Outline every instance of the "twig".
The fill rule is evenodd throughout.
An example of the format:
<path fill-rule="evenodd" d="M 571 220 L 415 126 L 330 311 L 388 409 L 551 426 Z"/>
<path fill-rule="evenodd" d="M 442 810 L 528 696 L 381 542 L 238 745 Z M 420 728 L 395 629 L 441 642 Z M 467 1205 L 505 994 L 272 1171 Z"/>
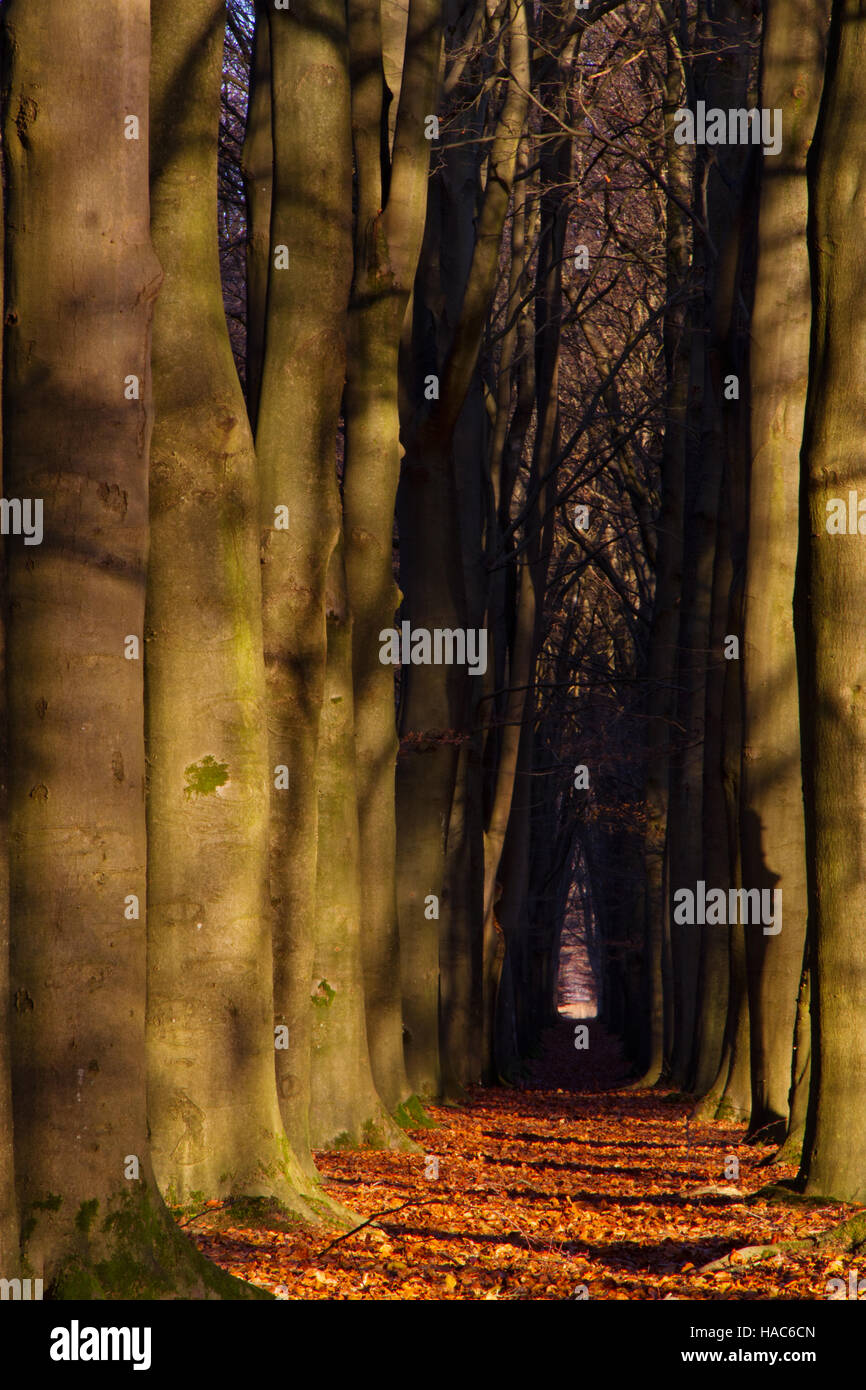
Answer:
<path fill-rule="evenodd" d="M 177 1223 L 178 1226 L 183 1227 L 210 1211 L 223 1210 L 226 1204 L 221 1202 L 218 1207 L 213 1207 L 209 1206 L 196 1213 L 185 1220 Z"/>
<path fill-rule="evenodd" d="M 337 1237 L 317 1253 L 317 1257 L 323 1255 L 338 1243 L 350 1237 L 380 1217 L 397 1212 L 413 1204 L 427 1205 L 432 1204 L 443 1204 L 446 1198 L 432 1198 L 424 1199 L 414 1198 L 406 1201 L 397 1206 L 374 1213 L 359 1225 L 351 1230 Z"/>

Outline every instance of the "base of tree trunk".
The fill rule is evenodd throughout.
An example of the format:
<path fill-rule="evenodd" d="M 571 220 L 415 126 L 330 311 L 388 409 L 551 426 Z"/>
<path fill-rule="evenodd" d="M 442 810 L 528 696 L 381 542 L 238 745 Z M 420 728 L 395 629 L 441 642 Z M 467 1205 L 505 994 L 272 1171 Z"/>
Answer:
<path fill-rule="evenodd" d="M 441 1127 L 425 1112 L 421 1099 L 414 1093 L 398 1106 L 393 1117 L 398 1126 L 402 1129 L 408 1130 L 418 1128 L 437 1128 Z"/>
<path fill-rule="evenodd" d="M 782 1144 L 780 1148 L 771 1161 L 774 1164 L 792 1164 L 797 1165 L 801 1164 L 804 1142 L 805 1126 L 801 1126 L 789 1133 Z"/>
<path fill-rule="evenodd" d="M 157 1205 L 143 1183 L 139 1192 L 126 1193 L 111 1203 L 111 1210 L 102 1214 L 98 1199 L 82 1202 L 74 1218 L 74 1235 L 69 1230 L 68 1214 L 57 1231 L 57 1242 L 65 1252 L 46 1273 L 46 1298 L 60 1300 L 272 1299 L 271 1294 L 230 1275 L 206 1259 L 184 1233 L 178 1229 L 161 1203 Z M 44 1214 L 44 1219 L 59 1227 L 62 1208 Z"/>
<path fill-rule="evenodd" d="M 352 1128 L 343 1130 L 326 1137 L 316 1133 L 315 1123 L 313 1127 L 314 1148 L 325 1150 L 356 1149 L 372 1149 L 396 1152 L 419 1152 L 419 1146 L 405 1133 L 406 1129 L 418 1127 L 419 1122 L 413 1118 L 407 1126 L 396 1116 L 392 1118 L 383 1108 L 362 1122 L 353 1124 Z"/>
<path fill-rule="evenodd" d="M 744 1142 L 749 1143 L 771 1144 L 780 1145 L 784 1143 L 787 1132 L 787 1120 L 782 1118 L 777 1118 L 757 1124 L 751 1122 Z"/>

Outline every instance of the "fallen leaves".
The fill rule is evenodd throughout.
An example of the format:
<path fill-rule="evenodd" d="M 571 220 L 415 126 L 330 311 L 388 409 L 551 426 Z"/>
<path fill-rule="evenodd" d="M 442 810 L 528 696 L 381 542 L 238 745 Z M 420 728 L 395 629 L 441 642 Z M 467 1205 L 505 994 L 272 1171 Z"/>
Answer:
<path fill-rule="evenodd" d="M 358 1222 L 389 1209 L 345 1238 L 307 1227 L 253 1230 L 217 1222 L 207 1209 L 189 1232 L 202 1251 L 225 1269 L 286 1299 L 401 1300 L 676 1300 L 824 1299 L 829 1274 L 847 1270 L 848 1263 L 809 1240 L 851 1212 L 837 1203 L 786 1206 L 763 1198 L 744 1200 L 768 1182 L 763 1162 L 773 1150 L 744 1142 L 744 1126 L 691 1120 L 689 1103 L 661 1092 L 628 1089 L 618 1051 L 599 1025 L 591 1024 L 591 1049 L 576 1054 L 566 1025 L 550 1031 L 544 1061 L 535 1064 L 533 1080 L 524 1089 L 472 1090 L 468 1106 L 428 1108 L 441 1127 L 414 1135 L 439 1161 L 439 1178 L 425 1179 L 426 1155 L 336 1151 L 316 1155 L 329 1192 L 358 1214 Z M 739 1160 L 739 1182 L 725 1181 L 726 1164 L 733 1155 Z M 775 1180 L 793 1176 L 793 1168 L 774 1167 Z M 800 1249 L 779 1248 L 787 1240 L 802 1240 Z"/>

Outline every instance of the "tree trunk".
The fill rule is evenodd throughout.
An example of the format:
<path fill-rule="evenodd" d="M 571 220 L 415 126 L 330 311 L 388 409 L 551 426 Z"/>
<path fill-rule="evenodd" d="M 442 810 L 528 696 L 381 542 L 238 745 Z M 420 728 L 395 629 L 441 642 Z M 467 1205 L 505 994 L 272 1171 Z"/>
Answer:
<path fill-rule="evenodd" d="M 673 767 L 674 807 L 671 847 L 672 888 L 694 888 L 697 879 L 705 878 L 702 843 L 706 691 L 713 576 L 725 451 L 721 360 L 730 341 L 737 302 L 739 256 L 749 151 L 737 145 L 697 155 L 695 176 L 706 232 L 697 239 L 694 265 L 703 278 L 703 330 L 692 337 L 693 426 L 687 450 L 687 486 L 679 665 L 679 719 L 685 735 Z M 695 63 L 695 94 L 722 108 L 749 106 L 751 72 L 750 41 L 755 20 L 751 0 L 726 0 L 711 6 L 702 0 L 698 8 L 699 55 Z M 690 1085 L 693 1077 L 699 950 L 699 935 L 693 926 L 672 926 L 676 1005 L 672 1074 L 681 1085 Z"/>
<path fill-rule="evenodd" d="M 444 1097 L 459 1098 L 462 1085 L 479 1082 L 481 1077 L 481 1021 L 483 850 L 481 818 L 481 783 L 478 750 L 469 740 L 461 746 L 450 813 L 443 890 L 444 928 L 440 935 L 439 1022 Z"/>
<path fill-rule="evenodd" d="M 488 1083 L 495 1079 L 494 1030 L 499 977 L 504 956 L 504 944 L 495 909 L 497 897 L 502 891 L 497 876 L 509 823 L 515 791 L 525 707 L 532 678 L 536 624 L 536 595 L 529 562 L 524 559 L 519 570 L 517 608 L 508 675 L 508 690 L 492 805 L 484 838 L 484 904 L 483 927 L 483 1044 L 482 1075 Z"/>
<path fill-rule="evenodd" d="M 752 1073 L 751 1130 L 781 1141 L 787 1127 L 792 1045 L 805 936 L 807 903 L 798 689 L 793 624 L 793 599 L 798 530 L 800 452 L 808 375 L 811 308 L 806 222 L 807 214 L 806 156 L 815 126 L 822 85 L 827 3 L 817 0 L 771 0 L 765 19 L 760 106 L 782 110 L 783 147 L 780 155 L 764 158 L 758 225 L 757 274 L 751 329 L 751 476 L 743 638 L 744 746 L 741 819 L 744 886 L 780 890 L 783 904 L 782 931 L 766 936 L 759 926 L 747 926 Z"/>
<path fill-rule="evenodd" d="M 667 75 L 664 101 L 666 177 L 673 196 L 666 201 L 666 308 L 664 320 L 665 373 L 668 386 L 661 470 L 661 506 L 657 527 L 654 603 L 648 662 L 645 869 L 647 882 L 645 935 L 648 979 L 647 1062 L 642 1084 L 653 1085 L 660 1079 L 665 1062 L 665 1005 L 670 1012 L 671 998 L 665 1000 L 663 988 L 663 944 L 669 928 L 669 885 L 665 876 L 670 800 L 670 766 L 676 708 L 677 640 L 682 579 L 686 420 L 689 379 L 691 317 L 687 294 L 691 240 L 690 222 L 678 204 L 688 207 L 691 201 L 692 158 L 687 147 L 674 143 L 675 111 L 681 106 L 685 92 L 682 58 L 672 33 L 667 39 Z"/>
<path fill-rule="evenodd" d="M 722 1060 L 717 1084 L 705 1099 L 707 1112 L 712 1117 L 748 1121 L 751 1110 L 749 1019 L 744 926 L 729 924 L 729 968 L 728 1009 Z M 740 816 L 742 767 L 742 662 L 727 661 L 723 722 L 723 779 L 727 816 L 731 887 L 742 888 Z M 728 631 L 734 633 L 742 630 L 746 502 L 746 472 L 747 454 L 744 449 L 735 456 L 742 465 L 731 473 L 731 519 L 733 535 L 734 574 L 730 592 Z M 708 1102 L 715 1093 L 717 1102 L 714 1112 L 710 1111 Z"/>
<path fill-rule="evenodd" d="M 802 458 L 804 467 L 803 566 L 797 577 L 798 654 L 802 668 L 807 863 L 809 867 L 809 921 L 814 930 L 813 1099 L 803 1165 L 807 1192 L 853 1203 L 866 1201 L 866 1018 L 863 989 L 862 923 L 866 909 L 866 787 L 861 770 L 866 736 L 866 579 L 862 534 L 831 534 L 828 504 L 863 488 L 862 364 L 866 355 L 866 266 L 862 254 L 862 228 L 866 211 L 866 185 L 861 177 L 866 153 L 866 4 L 861 0 L 836 0 L 833 7 L 823 101 L 808 168 L 814 325 Z"/>
<path fill-rule="evenodd" d="M 401 735 L 405 741 L 397 765 L 397 878 L 405 1057 L 411 1090 L 423 1098 L 434 1098 L 441 1093 L 439 1034 L 440 921 L 448 906 L 442 900 L 448 823 L 456 776 L 458 750 L 455 735 L 465 728 L 467 674 L 462 668 L 427 665 L 403 669 L 401 695 Z M 410 453 L 404 461 L 398 497 L 398 519 L 401 544 L 401 585 L 406 599 L 400 615 L 418 629 L 465 630 L 466 613 L 455 500 L 448 452 L 431 457 L 429 450 L 417 461 Z"/>
<path fill-rule="evenodd" d="M 10 979 L 8 799 L 9 752 L 6 688 L 6 626 L 4 609 L 0 614 L 0 1264 L 10 1278 L 17 1276 L 20 1258 L 15 1190 L 10 1040 L 10 1012 L 11 1004 Z M 0 543 L 0 572 L 5 586 L 7 580 L 6 557 L 6 540 Z M 3 282 L 4 243 L 0 239 L 0 286 Z M 4 191 L 0 186 L 0 212 L 4 212 Z M 0 460 L 2 460 L 2 423 L 0 423 Z"/>
<path fill-rule="evenodd" d="M 744 934 L 745 928 L 740 924 L 731 929 L 729 1003 L 722 1063 L 720 1070 L 720 1092 L 717 1105 L 709 1117 L 721 1120 L 748 1121 L 751 1112 L 750 1047 L 749 1017 Z"/>
<path fill-rule="evenodd" d="M 347 603 L 342 541 L 332 554 L 327 589 L 328 658 L 319 739 L 317 774 L 318 800 L 318 877 L 314 965 L 306 1007 L 312 1016 L 310 1134 L 315 1148 L 369 1145 L 414 1148 L 390 1118 L 376 1092 L 369 1059 L 364 1002 L 360 902 L 359 822 L 355 771 L 351 619 Z"/>
<path fill-rule="evenodd" d="M 146 1 L 72 0 L 62 6 L 12 0 L 4 6 L 7 98 L 4 136 L 8 177 L 4 478 L 6 496 L 40 500 L 45 537 L 31 548 L 20 535 L 9 542 L 8 693 L 11 741 L 9 782 L 12 1038 L 15 1159 L 23 1232 L 24 1274 L 44 1280 L 46 1294 L 60 1298 L 242 1296 L 251 1292 L 205 1262 L 172 1224 L 158 1193 L 149 1158 L 145 1087 L 145 826 L 142 655 L 148 522 L 147 485 L 151 423 L 149 329 L 160 273 L 149 239 L 147 154 L 149 7 Z"/>
<path fill-rule="evenodd" d="M 727 662 L 724 657 L 724 639 L 727 631 L 728 603 L 732 572 L 727 498 L 723 496 L 717 536 L 706 691 L 703 785 L 703 845 L 706 882 L 727 892 L 732 883 L 723 777 L 724 695 Z M 729 974 L 729 928 L 719 924 L 705 924 L 701 930 L 701 957 L 699 971 L 699 1011 L 696 1029 L 694 1067 L 690 1089 L 700 1098 L 710 1089 L 718 1073 L 723 1050 L 728 1004 Z"/>
<path fill-rule="evenodd" d="M 808 941 L 798 994 L 791 1073 L 788 1130 L 784 1141 L 774 1161 L 780 1163 L 801 1163 L 807 1121 L 811 1074 L 811 972 L 808 960 Z"/>
<path fill-rule="evenodd" d="M 305 1216 L 315 1211 L 299 1194 L 310 1187 L 286 1141 L 277 1098 L 274 1068 L 273 982 L 267 876 L 268 785 L 272 783 L 267 749 L 254 451 L 223 313 L 219 274 L 216 211 L 217 135 L 225 10 L 223 0 L 189 0 L 181 12 L 168 0 L 153 0 L 151 231 L 166 275 L 152 330 L 155 420 L 152 448 L 151 541 L 147 611 L 148 862 L 149 966 L 148 1006 L 149 1108 L 155 1167 L 160 1184 L 177 1203 L 236 1194 L 277 1197 Z"/>
<path fill-rule="evenodd" d="M 696 1106 L 694 1116 L 709 1119 L 731 1117 L 748 1122 L 750 1111 L 750 1078 L 749 1027 L 744 926 L 728 924 L 727 933 L 727 1003 L 721 1057 L 715 1078 Z M 725 661 L 723 704 L 721 722 L 721 779 L 725 813 L 729 886 L 738 890 L 742 885 L 740 825 L 739 815 L 742 756 L 742 688 L 741 661 Z M 736 633 L 742 629 L 742 591 L 745 547 L 747 451 L 745 447 L 730 451 L 731 467 L 726 491 L 727 523 L 731 533 L 732 576 L 728 595 L 727 632 Z"/>
<path fill-rule="evenodd" d="M 252 430 L 256 432 L 265 350 L 265 336 L 269 278 L 271 262 L 271 214 L 274 168 L 269 15 L 270 11 L 265 0 L 255 0 L 255 23 L 248 103 L 242 162 L 247 214 L 246 282 L 246 395 L 248 415 Z"/>
<path fill-rule="evenodd" d="M 289 1049 L 277 1052 L 278 1091 L 286 1129 L 303 1158 L 309 1151 L 310 1059 L 317 866 L 317 755 L 327 650 L 325 589 L 328 566 L 340 533 L 339 497 L 336 485 L 336 438 L 345 370 L 346 320 L 352 267 L 350 102 L 345 12 L 341 0 L 316 5 L 300 0 L 286 13 L 270 10 L 274 170 L 266 344 L 256 439 L 260 484 L 263 608 L 270 768 L 286 767 L 288 787 L 271 776 L 270 893 L 273 912 L 275 1018 L 289 1029 Z M 288 253 L 288 269 L 279 269 L 280 246 Z"/>
<path fill-rule="evenodd" d="M 398 399 L 398 357 L 404 316 L 415 274 L 424 229 L 429 146 L 424 134 L 425 115 L 435 111 L 441 35 L 441 10 L 436 0 L 412 0 L 409 12 L 405 59 L 392 162 L 383 185 L 381 137 L 383 110 L 382 41 L 376 0 L 349 0 L 353 130 L 358 187 L 354 275 L 349 324 L 348 378 L 345 395 L 346 448 L 344 492 L 344 529 L 348 594 L 353 623 L 353 671 L 361 848 L 362 922 L 368 1033 L 376 1088 L 392 1114 L 410 1096 L 403 1055 L 396 889 L 396 839 L 394 780 L 397 748 L 393 667 L 380 661 L 381 633 L 392 626 L 399 596 L 393 574 L 392 538 L 400 459 Z"/>
<path fill-rule="evenodd" d="M 398 501 L 404 612 L 417 628 L 466 628 L 469 613 L 462 569 L 461 540 L 481 544 L 462 505 L 455 470 L 463 460 L 480 480 L 480 434 L 469 451 L 459 448 L 478 413 L 472 387 L 485 322 L 494 290 L 500 244 L 526 106 L 526 97 L 517 83 L 509 89 L 498 119 L 486 189 L 482 194 L 479 166 L 487 147 L 473 140 L 474 120 L 454 129 L 433 179 L 423 248 L 414 297 L 413 367 L 402 433 L 406 444 Z M 398 765 L 398 881 L 406 1052 L 411 1084 L 424 1096 L 439 1092 L 438 1019 L 439 938 L 443 928 L 422 915 L 426 896 L 441 898 L 448 822 L 456 775 L 457 744 L 439 734 L 465 731 L 477 679 L 464 669 L 424 666 L 403 671 L 401 695 L 401 734 L 428 735 L 426 741 L 406 747 Z M 528 83 L 528 41 L 525 8 L 519 3 L 509 50 L 520 84 Z M 424 403 L 424 384 L 431 372 L 442 382 L 438 398 L 428 410 Z"/>

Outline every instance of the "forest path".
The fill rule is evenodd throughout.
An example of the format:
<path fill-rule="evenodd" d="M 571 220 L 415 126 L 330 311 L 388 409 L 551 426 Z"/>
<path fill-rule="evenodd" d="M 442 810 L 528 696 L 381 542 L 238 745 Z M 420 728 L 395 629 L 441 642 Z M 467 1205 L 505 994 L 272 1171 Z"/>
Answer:
<path fill-rule="evenodd" d="M 762 1200 L 746 1205 L 748 1195 L 795 1170 L 758 1166 L 773 1150 L 744 1143 L 744 1126 L 717 1122 L 685 1123 L 691 1106 L 668 1091 L 628 1091 L 619 1044 L 592 1020 L 588 1050 L 574 1049 L 574 1021 L 563 1019 L 545 1035 L 543 1054 L 529 1066 L 525 1088 L 472 1089 L 469 1104 L 460 1108 L 427 1107 L 442 1127 L 414 1132 L 427 1154 L 331 1151 L 316 1156 L 329 1190 L 360 1217 L 411 1203 L 325 1249 L 332 1237 L 302 1228 L 280 1232 L 227 1225 L 228 1211 L 197 1221 L 191 1231 L 203 1252 L 230 1271 L 291 1299 L 686 1299 L 715 1300 L 826 1298 L 828 1277 L 849 1278 L 848 1263 L 823 1252 L 776 1252 L 756 1263 L 733 1263 L 718 1271 L 701 1272 L 701 1267 L 743 1247 L 817 1234 L 847 1214 L 841 1204 L 790 1206 Z M 739 1181 L 724 1176 L 731 1156 L 739 1160 Z"/>

